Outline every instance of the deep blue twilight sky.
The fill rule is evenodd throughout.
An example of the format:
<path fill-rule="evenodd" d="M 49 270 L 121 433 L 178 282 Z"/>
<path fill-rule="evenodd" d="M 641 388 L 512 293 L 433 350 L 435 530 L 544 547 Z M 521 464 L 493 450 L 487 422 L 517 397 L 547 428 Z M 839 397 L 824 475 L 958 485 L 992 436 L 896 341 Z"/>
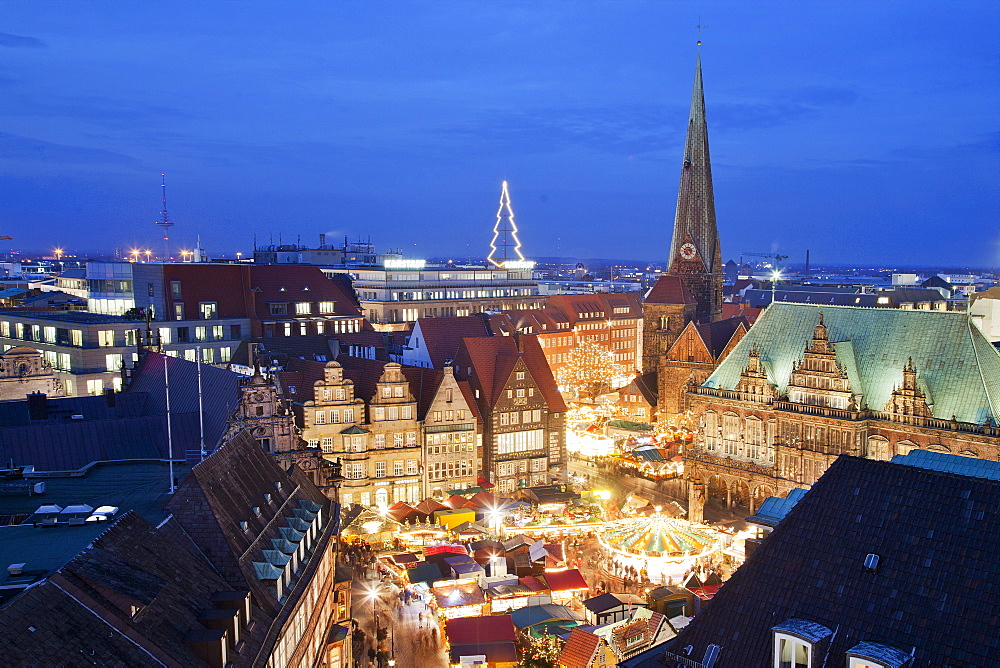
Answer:
<path fill-rule="evenodd" d="M 0 6 L 0 231 L 15 237 L 4 249 L 163 247 L 158 240 L 159 174 L 166 171 L 174 248 L 191 246 L 199 233 L 209 254 L 249 250 L 254 238 L 315 243 L 318 233 L 369 237 L 380 249 L 401 248 L 411 256 L 486 255 L 502 179 L 508 179 L 526 255 L 667 259 L 700 19 L 704 25 L 703 63 L 719 226 L 725 260 L 745 251 L 779 251 L 800 262 L 809 247 L 814 262 L 1000 266 L 1000 2 L 984 1 L 689 2 L 587 1 L 102 2 L 5 0 Z"/>

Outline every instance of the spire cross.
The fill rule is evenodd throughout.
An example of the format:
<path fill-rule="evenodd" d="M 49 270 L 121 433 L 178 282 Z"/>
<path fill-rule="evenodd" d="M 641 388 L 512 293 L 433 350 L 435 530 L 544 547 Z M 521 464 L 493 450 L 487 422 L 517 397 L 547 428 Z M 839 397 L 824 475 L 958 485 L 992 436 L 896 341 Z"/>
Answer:
<path fill-rule="evenodd" d="M 695 27 L 698 31 L 698 41 L 697 43 L 699 47 L 701 44 L 701 34 L 703 29 L 707 29 L 709 27 L 700 23 L 700 16 L 699 18 L 699 24 Z"/>

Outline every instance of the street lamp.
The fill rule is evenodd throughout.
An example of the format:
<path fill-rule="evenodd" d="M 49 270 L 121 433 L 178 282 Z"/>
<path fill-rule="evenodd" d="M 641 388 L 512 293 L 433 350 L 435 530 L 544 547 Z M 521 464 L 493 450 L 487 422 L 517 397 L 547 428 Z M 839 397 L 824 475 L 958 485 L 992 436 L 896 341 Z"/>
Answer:
<path fill-rule="evenodd" d="M 237 262 L 240 262 L 243 254 L 242 252 L 236 252 Z"/>
<path fill-rule="evenodd" d="M 373 643 L 376 653 L 376 657 L 378 656 L 379 646 L 379 624 L 376 606 L 378 600 L 381 594 L 378 585 L 366 585 L 365 596 L 372 602 L 372 612 L 375 630 Z"/>
<path fill-rule="evenodd" d="M 776 290 L 776 286 L 781 277 L 781 271 L 776 269 L 771 273 L 772 293 L 772 299 L 771 303 L 773 304 L 775 300 Z"/>
<path fill-rule="evenodd" d="M 187 262 L 190 255 L 192 255 L 192 251 L 185 250 L 181 250 L 182 260 L 183 262 Z"/>
<path fill-rule="evenodd" d="M 149 262 L 150 260 L 151 255 L 152 251 L 148 249 L 144 251 L 144 252 L 146 256 L 146 261 Z"/>
<path fill-rule="evenodd" d="M 140 251 L 139 249 L 134 248 L 129 252 L 132 256 L 132 261 L 134 262 L 138 262 L 138 258 Z"/>

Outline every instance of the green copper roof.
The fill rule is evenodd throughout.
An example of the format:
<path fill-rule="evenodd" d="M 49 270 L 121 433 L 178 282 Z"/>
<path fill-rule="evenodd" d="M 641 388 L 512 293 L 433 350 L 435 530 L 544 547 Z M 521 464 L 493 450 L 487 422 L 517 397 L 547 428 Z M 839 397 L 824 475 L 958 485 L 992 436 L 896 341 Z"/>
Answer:
<path fill-rule="evenodd" d="M 768 307 L 745 336 L 707 380 L 703 386 L 732 390 L 748 362 L 748 354 L 755 344 L 759 349 L 770 380 L 783 394 L 792 370 L 810 342 L 821 312 L 839 362 L 845 367 L 855 395 L 863 395 L 858 407 L 883 411 L 894 388 L 902 383 L 904 366 L 911 357 L 916 370 L 918 384 L 925 393 L 934 417 L 982 424 L 987 418 L 995 424 L 1000 416 L 1000 354 L 970 322 L 965 313 L 915 310 L 824 306 L 778 302 Z"/>

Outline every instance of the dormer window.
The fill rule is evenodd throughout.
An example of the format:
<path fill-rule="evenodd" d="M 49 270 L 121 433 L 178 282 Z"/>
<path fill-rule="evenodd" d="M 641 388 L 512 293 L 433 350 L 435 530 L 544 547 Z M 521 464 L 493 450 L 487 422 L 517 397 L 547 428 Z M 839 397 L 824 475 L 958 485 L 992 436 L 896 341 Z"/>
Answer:
<path fill-rule="evenodd" d="M 901 668 L 909 663 L 911 655 L 894 647 L 873 642 L 861 642 L 847 651 L 848 663 L 848 668 Z"/>
<path fill-rule="evenodd" d="M 772 628 L 774 635 L 774 645 L 773 664 L 774 668 L 813 668 L 819 664 L 813 661 L 817 653 L 816 646 L 819 642 L 831 635 L 832 631 L 821 624 L 801 619 L 788 619 Z"/>
<path fill-rule="evenodd" d="M 798 638 L 781 634 L 775 634 L 775 668 L 811 668 L 812 645 Z"/>

